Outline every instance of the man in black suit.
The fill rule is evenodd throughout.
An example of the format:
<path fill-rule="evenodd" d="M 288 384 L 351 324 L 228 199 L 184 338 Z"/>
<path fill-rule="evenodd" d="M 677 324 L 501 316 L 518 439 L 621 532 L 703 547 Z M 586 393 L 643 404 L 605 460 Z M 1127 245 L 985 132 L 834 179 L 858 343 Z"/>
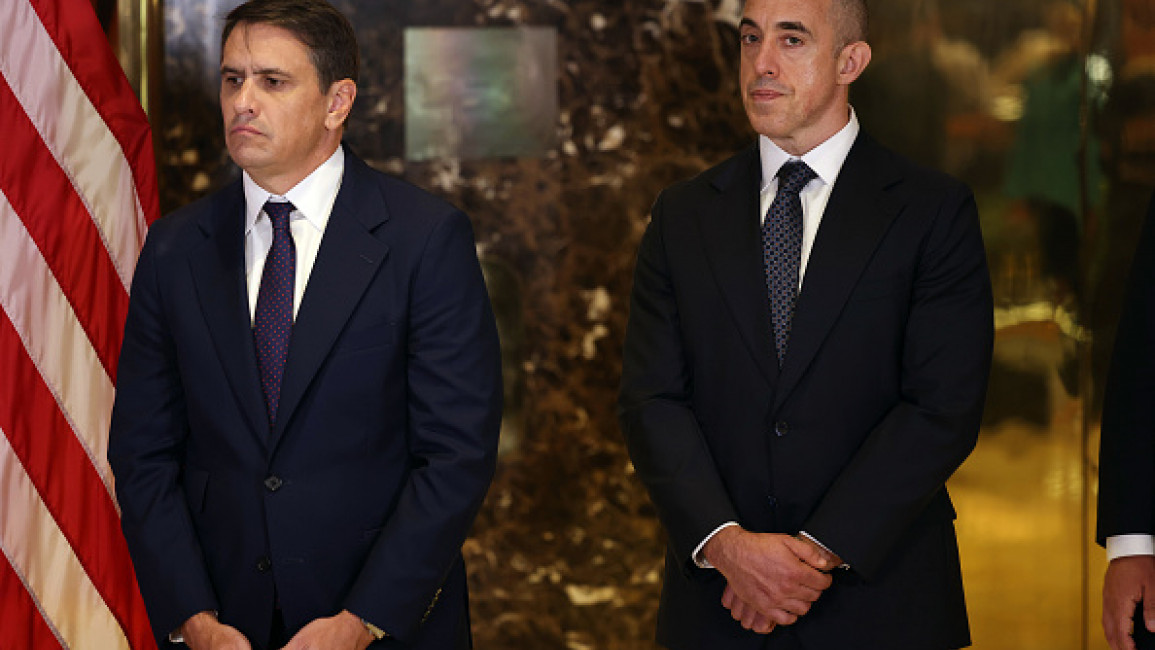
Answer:
<path fill-rule="evenodd" d="M 846 91 L 871 60 L 862 0 L 747 0 L 740 26 L 740 77 L 745 107 L 759 143 L 689 181 L 670 187 L 657 199 L 638 256 L 625 349 L 619 414 L 635 467 L 650 493 L 669 536 L 658 628 L 658 642 L 673 649 L 948 649 L 970 645 L 953 520 L 956 515 L 944 484 L 976 444 L 993 342 L 991 290 L 975 202 L 963 184 L 899 157 L 860 131 Z"/>
<path fill-rule="evenodd" d="M 468 648 L 470 637 L 465 573 L 460 549 L 493 475 L 501 407 L 500 358 L 496 333 L 468 219 L 461 212 L 415 187 L 372 170 L 340 143 L 356 95 L 357 47 L 349 21 L 323 0 L 252 0 L 228 14 L 222 38 L 220 100 L 229 155 L 244 171 L 242 179 L 154 224 L 136 267 L 119 371 L 109 450 L 124 529 L 156 637 L 162 648 L 182 642 L 195 649 L 249 649 Z"/>
<path fill-rule="evenodd" d="M 1097 541 L 1106 546 L 1109 562 L 1104 581 L 1102 622 L 1106 637 L 1113 650 L 1155 649 L 1155 294 L 1155 199 L 1153 195 L 1134 259 L 1106 386 L 1101 430 L 1100 477 Z"/>

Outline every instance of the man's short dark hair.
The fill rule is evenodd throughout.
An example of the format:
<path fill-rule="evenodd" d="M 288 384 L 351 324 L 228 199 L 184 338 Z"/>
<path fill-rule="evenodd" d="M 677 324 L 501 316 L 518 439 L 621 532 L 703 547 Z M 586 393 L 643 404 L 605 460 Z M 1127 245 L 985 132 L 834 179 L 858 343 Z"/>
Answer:
<path fill-rule="evenodd" d="M 833 8 L 837 19 L 840 23 L 841 41 L 840 47 L 859 41 L 866 41 L 868 37 L 869 14 L 866 0 L 833 0 Z"/>
<path fill-rule="evenodd" d="M 359 70 L 359 52 L 353 28 L 347 18 L 335 8 L 323 0 L 250 0 L 235 8 L 227 15 L 221 38 L 222 53 L 229 36 L 236 26 L 242 24 L 266 24 L 281 28 L 291 33 L 306 46 L 318 76 L 322 92 L 326 92 L 335 81 L 348 78 L 356 82 Z"/>

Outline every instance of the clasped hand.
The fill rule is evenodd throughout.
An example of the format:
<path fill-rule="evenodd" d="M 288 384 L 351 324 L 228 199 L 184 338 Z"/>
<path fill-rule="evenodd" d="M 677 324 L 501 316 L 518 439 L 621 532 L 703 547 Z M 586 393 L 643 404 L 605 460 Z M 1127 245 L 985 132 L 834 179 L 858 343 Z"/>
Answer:
<path fill-rule="evenodd" d="M 832 583 L 832 577 L 825 572 L 842 564 L 837 557 L 807 540 L 782 534 L 752 533 L 734 525 L 722 530 L 709 541 L 703 551 L 707 560 L 723 574 L 727 582 L 721 603 L 743 627 L 760 634 L 768 634 L 778 625 L 791 625 L 809 611 L 811 606 Z"/>
<path fill-rule="evenodd" d="M 316 619 L 303 628 L 284 646 L 284 650 L 364 650 L 373 641 L 373 637 L 357 617 L 346 610 L 332 617 Z M 248 641 L 237 629 L 219 622 L 212 614 L 200 613 L 189 619 L 182 628 L 186 643 L 192 650 L 252 650 Z"/>

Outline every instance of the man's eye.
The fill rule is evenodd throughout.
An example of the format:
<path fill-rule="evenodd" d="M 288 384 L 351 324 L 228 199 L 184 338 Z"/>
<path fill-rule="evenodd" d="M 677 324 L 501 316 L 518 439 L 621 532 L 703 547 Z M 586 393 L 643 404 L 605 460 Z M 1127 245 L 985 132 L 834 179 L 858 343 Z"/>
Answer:
<path fill-rule="evenodd" d="M 284 84 L 284 80 L 272 77 L 268 77 L 264 80 L 266 85 L 271 88 L 275 88 L 280 86 Z"/>
<path fill-rule="evenodd" d="M 787 36 L 783 38 L 784 43 L 788 46 L 798 46 L 803 44 L 803 40 L 796 36 Z"/>
<path fill-rule="evenodd" d="M 237 76 L 229 75 L 223 76 L 223 84 L 233 86 L 238 86 L 242 83 L 241 79 Z"/>
<path fill-rule="evenodd" d="M 756 35 L 752 34 L 745 34 L 740 36 L 740 43 L 743 45 L 751 45 L 757 43 L 759 39 Z"/>

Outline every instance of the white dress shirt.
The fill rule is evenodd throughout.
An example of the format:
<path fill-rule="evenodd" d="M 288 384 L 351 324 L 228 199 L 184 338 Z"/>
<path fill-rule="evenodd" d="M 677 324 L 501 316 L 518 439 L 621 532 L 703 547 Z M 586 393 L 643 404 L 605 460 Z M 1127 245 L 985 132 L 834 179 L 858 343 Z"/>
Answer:
<path fill-rule="evenodd" d="M 799 289 L 801 287 L 815 238 L 835 182 L 854 142 L 860 132 L 860 125 L 852 109 L 849 122 L 836 134 L 799 158 L 785 152 L 765 136 L 759 136 L 759 145 L 762 173 L 762 186 L 760 194 L 760 212 L 764 221 L 778 190 L 778 171 L 786 162 L 799 159 L 810 167 L 817 175 L 800 192 L 803 214 L 803 234 L 799 275 Z"/>
<path fill-rule="evenodd" d="M 1107 537 L 1106 542 L 1107 557 L 1109 561 L 1122 557 L 1142 555 L 1155 555 L 1155 536 L 1146 534 L 1126 534 Z"/>
<path fill-rule="evenodd" d="M 290 228 L 296 253 L 293 312 L 295 319 L 329 219 L 343 175 L 345 161 L 343 148 L 339 145 L 334 153 L 322 164 L 283 196 L 274 195 L 258 186 L 246 171 L 242 176 L 245 199 L 245 258 L 246 280 L 251 320 L 255 318 L 255 309 L 265 260 L 272 245 L 273 233 L 271 221 L 262 208 L 268 200 L 278 202 L 286 200 L 292 203 L 295 209 L 290 213 Z"/>
<path fill-rule="evenodd" d="M 808 165 L 817 175 L 800 192 L 803 215 L 803 233 L 799 274 L 799 290 L 801 290 L 808 261 L 823 215 L 835 182 L 860 130 L 860 124 L 852 108 L 848 123 L 833 136 L 804 154 L 800 158 L 787 153 L 765 136 L 759 136 L 759 149 L 762 173 L 762 184 L 760 192 L 760 212 L 764 221 L 778 190 L 778 171 L 786 162 L 799 159 Z M 702 554 L 702 550 L 708 541 L 724 528 L 737 525 L 733 520 L 722 524 L 708 535 L 695 549 L 692 556 L 696 565 L 702 568 L 713 568 Z M 830 550 L 803 530 L 799 533 L 826 550 Z"/>

